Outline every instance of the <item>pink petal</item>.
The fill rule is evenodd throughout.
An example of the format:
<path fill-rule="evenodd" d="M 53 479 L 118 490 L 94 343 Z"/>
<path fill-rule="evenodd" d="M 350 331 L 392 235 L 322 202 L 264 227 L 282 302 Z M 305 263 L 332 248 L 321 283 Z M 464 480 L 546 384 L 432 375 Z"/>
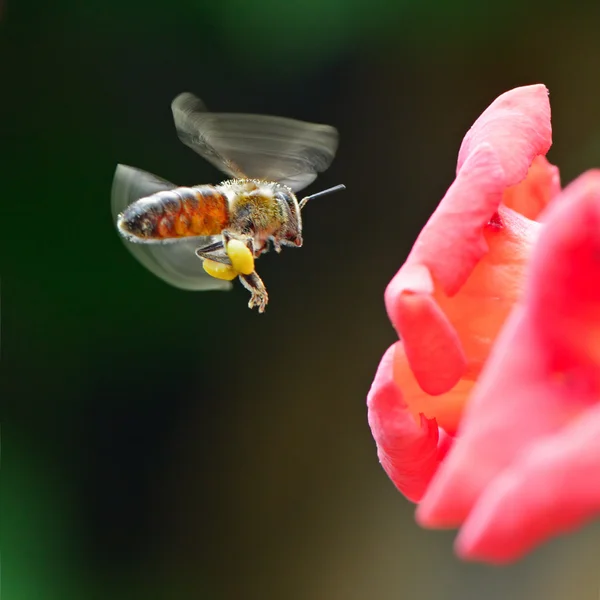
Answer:
<path fill-rule="evenodd" d="M 557 167 L 550 164 L 544 155 L 539 155 L 534 160 L 524 180 L 506 190 L 503 197 L 503 205 L 512 209 L 529 219 L 535 220 L 545 208 L 561 191 L 560 175 Z"/>
<path fill-rule="evenodd" d="M 476 121 L 463 140 L 459 154 L 456 179 L 419 236 L 407 260 L 407 264 L 422 264 L 428 267 L 435 281 L 439 283 L 448 296 L 452 296 L 462 285 L 487 248 L 481 231 L 499 207 L 504 190 L 524 180 L 531 164 L 537 156 L 546 154 L 551 145 L 550 107 L 547 88 L 541 84 L 513 89 L 497 98 Z"/>
<path fill-rule="evenodd" d="M 497 210 L 502 199 L 502 194 L 507 186 L 506 179 L 495 152 L 489 144 L 483 144 L 473 151 L 434 213 L 419 235 L 407 260 L 405 265 L 425 265 L 431 273 L 434 281 L 439 283 L 447 295 L 451 296 L 457 292 L 464 283 L 477 263 L 488 250 L 483 234 L 483 229 Z M 404 281 L 403 266 L 392 281 L 392 288 L 398 293 L 402 286 L 394 280 Z M 386 303 L 389 311 L 389 303 L 395 300 L 386 291 Z"/>
<path fill-rule="evenodd" d="M 393 371 L 394 381 L 403 394 L 403 398 L 414 419 L 418 419 L 420 414 L 429 419 L 435 419 L 438 426 L 453 437 L 456 433 L 459 425 L 463 407 L 474 385 L 473 381 L 469 379 L 462 379 L 448 392 L 435 396 L 429 394 L 423 391 L 414 374 L 406 356 L 406 344 L 395 344 Z M 440 370 L 444 370 L 443 364 Z"/>
<path fill-rule="evenodd" d="M 528 290 L 531 314 L 545 342 L 551 350 L 554 368 L 565 369 L 581 364 L 592 366 L 600 364 L 600 170 L 591 170 L 582 175 L 567 187 L 541 218 L 547 224 L 539 239 L 539 245 L 543 247 L 543 251 L 535 252 L 532 258 Z"/>
<path fill-rule="evenodd" d="M 507 180 L 507 186 L 513 185 L 524 179 L 533 160 L 537 155 L 546 155 L 552 143 L 551 114 L 547 88 L 542 83 L 513 89 L 499 96 L 480 116 L 465 136 L 459 152 L 457 167 L 457 173 L 462 170 L 469 157 L 482 143 L 489 143 L 496 153 Z"/>
<path fill-rule="evenodd" d="M 417 519 L 421 525 L 432 527 L 451 527 L 460 525 L 467 516 L 483 491 L 500 472 L 511 464 L 517 455 L 535 439 L 557 431 L 581 408 L 587 407 L 590 398 L 569 401 L 569 390 L 565 390 L 560 379 L 550 379 L 544 355 L 544 346 L 522 310 L 517 309 L 509 318 L 497 341 L 466 408 L 454 446 L 429 487 L 417 511 Z"/>
<path fill-rule="evenodd" d="M 429 295 L 433 295 L 438 284 L 448 297 L 454 296 L 466 282 L 476 266 L 489 249 L 484 236 L 484 229 L 498 209 L 507 188 L 524 178 L 530 165 L 536 156 L 547 151 L 551 142 L 550 111 L 546 87 L 530 86 L 508 92 L 495 101 L 475 123 L 463 142 L 456 179 L 417 239 L 407 260 L 388 286 L 385 297 L 388 314 L 401 339 L 405 340 L 407 358 L 421 388 L 432 395 L 441 394 L 451 389 L 465 373 L 466 359 L 459 337 L 448 319 Z M 510 138 L 504 138 L 503 129 L 510 131 Z M 514 147 L 509 152 L 504 145 L 509 143 Z"/>
<path fill-rule="evenodd" d="M 377 446 L 379 459 L 384 469 L 397 488 L 409 499 L 416 502 L 420 499 L 439 463 L 448 450 L 449 440 L 444 436 L 438 451 L 439 431 L 434 419 L 426 419 L 422 414 L 418 424 L 409 411 L 400 391 L 393 380 L 393 363 L 394 345 L 387 350 L 382 359 L 367 398 L 369 424 Z"/>
<path fill-rule="evenodd" d="M 600 391 L 600 357 L 588 352 L 598 344 L 600 303 L 600 173 L 596 171 L 585 175 L 566 189 L 549 210 L 531 261 L 531 271 L 523 305 L 513 311 L 497 341 L 467 407 L 459 432 L 459 438 L 432 482 L 417 512 L 417 519 L 426 526 L 452 526 L 461 524 L 486 493 L 486 488 L 507 469 L 518 469 L 519 457 L 545 436 L 556 434 L 569 422 L 598 402 Z M 574 327 L 577 336 L 569 334 Z"/>
<path fill-rule="evenodd" d="M 401 332 L 407 358 L 414 376 L 422 390 L 431 395 L 441 394 L 450 390 L 459 381 L 467 366 L 467 362 L 457 332 L 431 295 L 404 290 L 397 298 L 393 306 L 393 319 Z"/>
<path fill-rule="evenodd" d="M 504 563 L 519 558 L 534 546 L 555 535 L 571 531 L 600 514 L 600 405 L 596 405 L 558 434 L 540 441 L 521 456 L 514 466 L 498 476 L 484 492 L 465 523 L 456 542 L 457 553 L 463 558 L 498 563 Z"/>

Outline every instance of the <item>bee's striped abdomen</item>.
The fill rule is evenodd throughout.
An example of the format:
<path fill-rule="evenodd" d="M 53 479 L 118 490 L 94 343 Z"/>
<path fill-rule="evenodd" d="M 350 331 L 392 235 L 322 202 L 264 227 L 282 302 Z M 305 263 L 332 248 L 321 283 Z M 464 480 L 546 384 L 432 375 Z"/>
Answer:
<path fill-rule="evenodd" d="M 214 186 L 206 185 L 193 188 L 180 188 L 180 190 L 185 190 L 186 194 L 181 193 L 183 212 L 189 220 L 189 235 L 216 235 L 226 228 L 229 222 L 229 204 L 226 196 Z"/>
<path fill-rule="evenodd" d="M 120 216 L 118 226 L 121 232 L 132 241 L 157 241 L 192 236 L 218 235 L 227 227 L 229 220 L 229 210 L 227 197 L 214 186 L 206 185 L 192 188 L 180 187 L 172 190 L 162 191 L 133 203 Z"/>

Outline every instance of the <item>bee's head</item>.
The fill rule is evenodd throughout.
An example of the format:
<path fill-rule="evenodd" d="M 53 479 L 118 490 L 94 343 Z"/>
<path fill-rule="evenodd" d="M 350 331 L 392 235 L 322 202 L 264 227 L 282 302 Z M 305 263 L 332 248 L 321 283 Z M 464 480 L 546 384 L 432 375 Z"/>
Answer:
<path fill-rule="evenodd" d="M 278 186 L 274 194 L 274 196 L 281 208 L 284 216 L 284 224 L 280 235 L 282 244 L 302 247 L 302 228 L 301 211 L 309 200 L 323 196 L 345 189 L 345 185 L 338 185 L 333 187 L 311 195 L 304 198 L 299 202 L 293 192 L 288 188 L 284 186 Z"/>
<path fill-rule="evenodd" d="M 302 228 L 301 213 L 298 201 L 294 193 L 288 188 L 280 185 L 275 192 L 274 196 L 280 207 L 283 217 L 284 224 L 280 233 L 281 244 L 302 247 L 302 235 L 301 237 Z"/>

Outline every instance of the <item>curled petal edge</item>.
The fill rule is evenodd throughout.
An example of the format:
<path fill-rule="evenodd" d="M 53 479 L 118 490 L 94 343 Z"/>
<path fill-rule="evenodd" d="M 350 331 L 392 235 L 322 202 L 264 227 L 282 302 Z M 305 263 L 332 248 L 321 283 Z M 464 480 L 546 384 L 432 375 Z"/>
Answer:
<path fill-rule="evenodd" d="M 462 286 L 468 278 L 476 264 L 488 250 L 483 231 L 486 225 L 498 209 L 507 186 L 506 177 L 495 152 L 491 145 L 483 143 L 471 153 L 444 197 L 418 237 L 405 263 L 395 277 L 402 281 L 404 277 L 403 270 L 409 265 L 425 265 L 431 274 L 434 282 L 440 286 L 447 296 L 453 296 Z"/>
<path fill-rule="evenodd" d="M 443 394 L 454 387 L 466 370 L 467 366 L 467 359 L 463 350 L 459 336 L 452 324 L 431 295 L 404 290 L 396 298 L 396 302 L 392 305 L 394 310 L 393 319 L 402 335 L 406 357 L 415 378 L 423 391 L 433 396 Z"/>
<path fill-rule="evenodd" d="M 534 158 L 539 155 L 546 155 L 552 144 L 551 110 L 548 89 L 542 83 L 515 88 L 498 96 L 478 118 L 464 137 L 458 156 L 457 173 L 463 169 L 472 152 L 483 142 L 490 144 L 496 152 L 506 176 L 506 186 L 512 186 L 524 179 Z"/>
<path fill-rule="evenodd" d="M 393 362 L 396 343 L 386 351 L 382 359 L 367 398 L 368 420 L 372 434 L 377 446 L 378 457 L 384 470 L 400 492 L 413 502 L 419 502 L 451 443 L 449 437 L 438 428 L 435 419 L 428 419 L 421 414 L 419 424 L 411 415 L 401 393 L 393 378 Z"/>

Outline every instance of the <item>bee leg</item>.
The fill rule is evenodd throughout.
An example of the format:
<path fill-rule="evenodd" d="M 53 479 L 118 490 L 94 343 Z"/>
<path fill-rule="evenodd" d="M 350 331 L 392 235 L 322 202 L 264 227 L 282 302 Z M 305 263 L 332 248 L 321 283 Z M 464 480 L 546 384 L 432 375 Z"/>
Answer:
<path fill-rule="evenodd" d="M 250 236 L 233 234 L 225 229 L 223 232 L 223 239 L 206 246 L 196 249 L 195 252 L 198 257 L 202 259 L 209 259 L 218 262 L 230 265 L 232 264 L 226 249 L 231 240 L 236 240 L 241 242 L 249 249 L 252 256 L 255 256 L 254 249 L 254 239 Z"/>
<path fill-rule="evenodd" d="M 218 241 L 203 247 L 197 248 L 196 252 L 208 253 L 213 252 L 220 250 L 224 248 L 224 244 L 222 240 Z"/>
<path fill-rule="evenodd" d="M 254 240 L 251 235 L 237 234 L 232 232 L 228 230 L 223 230 L 222 233 L 224 245 L 226 248 L 230 241 L 234 239 L 240 241 L 246 245 L 254 257 L 258 256 L 255 254 Z"/>
<path fill-rule="evenodd" d="M 230 259 L 226 252 L 222 242 L 217 242 L 208 246 L 202 247 L 195 250 L 195 254 L 202 260 L 207 259 L 216 262 L 228 265 L 232 264 Z"/>
<path fill-rule="evenodd" d="M 239 278 L 241 282 L 251 293 L 251 298 L 248 304 L 249 309 L 250 308 L 258 307 L 259 313 L 264 313 L 268 300 L 268 294 L 265 286 L 262 280 L 255 271 L 249 275 L 240 274 Z"/>

